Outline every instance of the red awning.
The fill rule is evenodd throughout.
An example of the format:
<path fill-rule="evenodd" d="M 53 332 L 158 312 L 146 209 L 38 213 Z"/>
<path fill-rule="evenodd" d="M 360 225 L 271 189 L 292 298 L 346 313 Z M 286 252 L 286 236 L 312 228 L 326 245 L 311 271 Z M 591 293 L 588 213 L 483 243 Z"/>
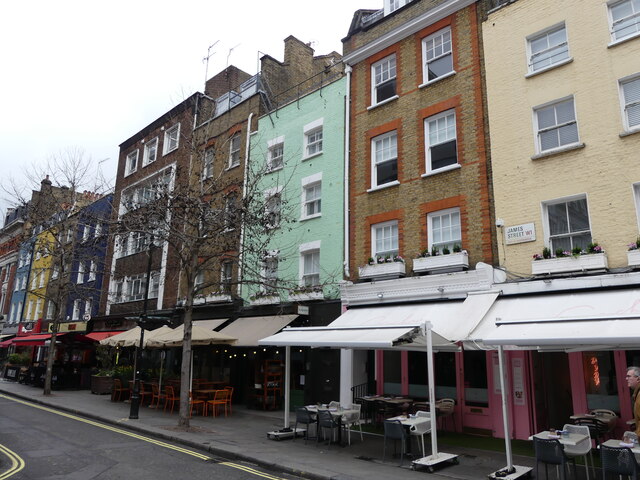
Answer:
<path fill-rule="evenodd" d="M 17 346 L 39 346 L 44 345 L 45 340 L 50 340 L 51 334 L 47 333 L 48 334 L 37 334 L 25 336 L 19 336 L 12 339 L 13 344 Z M 63 336 L 67 334 L 66 332 L 62 333 L 58 333 L 57 338 Z"/>
<path fill-rule="evenodd" d="M 13 343 L 13 339 L 8 339 L 10 340 L 7 340 L 0 342 L 0 348 L 8 348 Z"/>
<path fill-rule="evenodd" d="M 108 338 L 117 334 L 122 333 L 122 331 L 101 331 L 97 332 L 94 332 L 84 335 L 88 338 L 95 341 L 99 341 Z"/>

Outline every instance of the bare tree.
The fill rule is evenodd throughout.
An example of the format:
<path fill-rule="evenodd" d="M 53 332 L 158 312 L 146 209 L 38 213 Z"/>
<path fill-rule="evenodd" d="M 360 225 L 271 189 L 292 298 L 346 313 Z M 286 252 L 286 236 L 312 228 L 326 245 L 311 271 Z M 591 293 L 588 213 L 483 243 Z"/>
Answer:
<path fill-rule="evenodd" d="M 51 317 L 51 338 L 48 352 L 44 388 L 44 395 L 50 395 L 54 360 L 56 356 L 56 340 L 60 325 L 65 319 L 66 308 L 70 299 L 74 296 L 78 298 L 88 298 L 96 292 L 93 282 L 81 283 L 71 281 L 72 275 L 84 275 L 87 264 L 89 278 L 96 275 L 101 266 L 95 263 L 97 248 L 104 248 L 105 242 L 100 232 L 109 214 L 99 214 L 91 220 L 83 213 L 84 209 L 110 191 L 111 187 L 100 171 L 80 147 L 70 147 L 53 155 L 43 164 L 34 164 L 25 170 L 22 182 L 10 178 L 0 186 L 10 204 L 27 208 L 27 220 L 23 234 L 24 240 L 30 242 L 32 265 L 27 294 L 36 299 L 36 308 L 33 315 L 41 312 L 43 317 Z M 86 233 L 91 223 L 93 231 L 90 239 Z"/>

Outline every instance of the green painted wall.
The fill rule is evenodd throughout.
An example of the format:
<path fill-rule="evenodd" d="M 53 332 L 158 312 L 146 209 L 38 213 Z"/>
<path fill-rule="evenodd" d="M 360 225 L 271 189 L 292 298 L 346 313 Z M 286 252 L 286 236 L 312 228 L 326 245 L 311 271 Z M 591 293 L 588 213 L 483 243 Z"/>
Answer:
<path fill-rule="evenodd" d="M 325 298 L 339 298 L 338 282 L 343 279 L 344 244 L 344 126 L 346 79 L 342 78 L 259 119 L 257 132 L 252 134 L 250 160 L 254 168 L 269 161 L 269 148 L 284 139 L 283 167 L 266 173 L 260 181 L 261 190 L 267 192 L 281 189 L 283 208 L 283 222 L 269 241 L 269 251 L 278 251 L 278 283 L 291 287 L 300 284 L 300 245 L 320 245 L 320 280 Z M 319 215 L 303 219 L 302 203 L 303 184 L 317 182 L 321 177 L 321 211 Z M 322 125 L 322 151 L 309 157 L 306 150 L 308 133 L 318 129 Z M 248 301 L 253 298 L 260 287 L 251 285 L 243 289 L 243 297 Z M 246 258 L 246 262 L 258 266 L 259 259 Z M 287 293 L 279 289 L 282 300 L 287 301 Z M 246 271 L 255 271 L 255 267 L 248 267 Z"/>

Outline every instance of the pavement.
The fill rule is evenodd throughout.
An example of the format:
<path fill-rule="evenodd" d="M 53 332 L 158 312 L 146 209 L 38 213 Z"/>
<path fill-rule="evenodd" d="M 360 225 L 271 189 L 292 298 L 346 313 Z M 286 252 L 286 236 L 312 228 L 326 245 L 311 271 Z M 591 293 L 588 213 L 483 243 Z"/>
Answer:
<path fill-rule="evenodd" d="M 233 412 L 230 416 L 204 417 L 195 414 L 191 419 L 189 432 L 177 428 L 177 414 L 140 406 L 139 419 L 129 420 L 129 404 L 124 402 L 112 402 L 109 395 L 95 395 L 86 390 L 74 391 L 54 391 L 50 396 L 43 396 L 42 389 L 0 379 L 0 393 L 47 406 L 109 424 L 157 437 L 228 460 L 246 461 L 261 467 L 315 480 L 349 480 L 354 479 L 387 480 L 417 479 L 421 477 L 469 480 L 483 479 L 491 473 L 506 466 L 505 453 L 450 446 L 446 445 L 446 434 L 438 437 L 438 451 L 458 454 L 458 464 L 446 463 L 437 466 L 432 474 L 422 467 L 412 471 L 410 460 L 404 459 L 403 465 L 399 467 L 399 458 L 388 455 L 394 448 L 388 444 L 386 461 L 383 462 L 383 435 L 365 433 L 362 442 L 358 432 L 351 431 L 351 445 L 342 446 L 325 444 L 311 439 L 306 443 L 301 437 L 276 441 L 268 438 L 267 432 L 280 430 L 284 424 L 283 412 L 250 410 L 238 405 L 233 405 Z M 534 458 L 514 456 L 514 464 L 533 467 Z M 432 447 L 425 436 L 426 447 L 429 455 Z M 416 441 L 412 438 L 414 451 L 419 451 Z M 291 414 L 291 428 L 296 419 Z M 584 468 L 579 468 L 579 476 L 584 472 Z"/>

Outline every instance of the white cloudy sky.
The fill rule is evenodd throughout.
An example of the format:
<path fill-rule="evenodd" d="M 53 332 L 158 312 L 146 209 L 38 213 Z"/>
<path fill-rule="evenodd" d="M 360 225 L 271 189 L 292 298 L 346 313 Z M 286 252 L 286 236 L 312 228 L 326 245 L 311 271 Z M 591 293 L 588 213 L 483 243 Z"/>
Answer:
<path fill-rule="evenodd" d="M 72 146 L 82 147 L 95 162 L 102 160 L 105 172 L 115 177 L 119 144 L 191 94 L 204 89 L 206 49 L 217 41 L 208 68 L 209 78 L 230 63 L 252 74 L 257 72 L 260 51 L 279 60 L 283 59 L 284 38 L 291 34 L 305 42 L 310 42 L 318 55 L 335 50 L 342 54 L 341 39 L 346 35 L 353 13 L 360 8 L 382 8 L 383 0 L 326 0 L 320 3 L 301 0 L 247 0 L 241 1 L 205 0 L 139 0 L 100 2 L 84 0 L 29 0 L 3 3 L 0 25 L 0 182 L 5 182 L 9 176 L 20 179 L 24 168 L 33 163 L 42 163 L 51 155 Z M 4 211 L 6 204 L 0 200 L 0 210 Z"/>

